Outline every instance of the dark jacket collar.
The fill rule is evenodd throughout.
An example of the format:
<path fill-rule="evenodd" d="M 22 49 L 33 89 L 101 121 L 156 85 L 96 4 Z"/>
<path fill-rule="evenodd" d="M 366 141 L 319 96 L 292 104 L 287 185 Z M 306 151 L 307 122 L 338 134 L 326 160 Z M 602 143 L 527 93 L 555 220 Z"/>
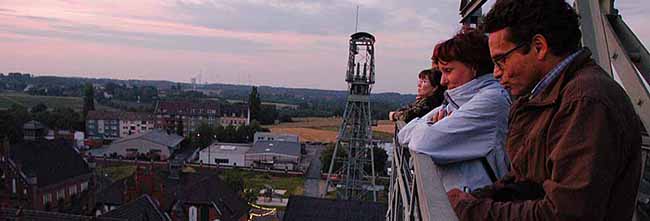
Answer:
<path fill-rule="evenodd" d="M 527 102 L 527 105 L 534 106 L 543 106 L 552 104 L 557 102 L 562 90 L 568 81 L 569 81 L 574 77 L 574 73 L 584 67 L 588 62 L 592 61 L 590 49 L 584 48 L 580 54 L 567 66 L 553 83 L 543 90 L 539 95 L 535 97 L 531 100 Z M 526 99 L 525 97 L 520 99 Z"/>

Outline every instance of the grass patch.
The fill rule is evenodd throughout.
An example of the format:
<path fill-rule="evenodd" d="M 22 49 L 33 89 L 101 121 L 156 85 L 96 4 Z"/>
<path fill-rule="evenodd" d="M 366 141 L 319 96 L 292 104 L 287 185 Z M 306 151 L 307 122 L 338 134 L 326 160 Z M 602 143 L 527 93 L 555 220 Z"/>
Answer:
<path fill-rule="evenodd" d="M 242 177 L 244 182 L 244 189 L 253 189 L 257 194 L 260 190 L 265 188 L 264 184 L 270 185 L 275 189 L 279 189 L 288 190 L 284 197 L 288 197 L 290 195 L 303 195 L 304 191 L 304 177 L 290 177 L 274 176 L 269 174 L 231 169 L 229 170 L 225 170 L 223 176 L 235 176 Z"/>
<path fill-rule="evenodd" d="M 27 94 L 21 93 L 0 93 L 0 109 L 6 109 L 10 108 L 13 104 L 17 104 L 26 108 L 30 108 L 40 103 L 44 104 L 49 108 L 53 109 L 58 108 L 71 108 L 76 111 L 81 111 L 83 108 L 83 99 L 80 97 L 73 97 L 51 96 L 35 96 Z M 95 103 L 97 109 L 102 110 L 115 110 L 115 109 L 101 105 Z"/>
<path fill-rule="evenodd" d="M 132 175 L 135 171 L 136 170 L 136 166 L 130 165 L 123 165 L 125 166 L 120 166 L 102 167 L 97 171 L 103 174 L 108 174 L 108 176 L 112 181 L 116 181 L 122 179 Z"/>

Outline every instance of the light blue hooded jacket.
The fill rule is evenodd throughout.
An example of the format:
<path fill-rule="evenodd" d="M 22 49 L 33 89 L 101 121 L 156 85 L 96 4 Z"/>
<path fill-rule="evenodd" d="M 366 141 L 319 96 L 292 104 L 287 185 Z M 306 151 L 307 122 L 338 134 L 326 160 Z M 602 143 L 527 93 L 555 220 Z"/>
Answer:
<path fill-rule="evenodd" d="M 473 190 L 493 183 L 480 159 L 485 157 L 497 179 L 505 175 L 509 168 L 509 162 L 504 148 L 507 131 L 509 110 L 511 103 L 509 95 L 491 74 L 485 74 L 456 88 L 445 91 L 445 104 L 436 108 L 424 116 L 411 121 L 399 131 L 398 136 L 400 143 L 405 144 L 412 150 L 429 155 L 439 168 L 444 187 L 447 191 L 457 187 L 462 190 L 466 187 Z M 452 114 L 435 123 L 431 123 L 431 118 L 442 109 Z"/>

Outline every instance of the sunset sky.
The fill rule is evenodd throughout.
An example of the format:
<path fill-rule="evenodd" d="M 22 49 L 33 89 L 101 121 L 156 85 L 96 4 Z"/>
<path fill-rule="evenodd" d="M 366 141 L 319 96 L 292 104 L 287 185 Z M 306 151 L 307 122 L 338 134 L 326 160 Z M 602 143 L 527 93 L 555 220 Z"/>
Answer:
<path fill-rule="evenodd" d="M 36 0 L 0 0 L 0 73 L 25 72 L 41 75 L 74 76 L 131 79 L 165 80 L 187 82 L 200 74 L 203 80 L 209 83 L 226 83 L 343 90 L 348 86 L 344 83 L 349 35 L 355 32 L 355 6 L 360 5 L 359 29 L 376 35 L 376 57 L 377 81 L 374 92 L 416 93 L 417 72 L 430 66 L 431 50 L 434 44 L 450 36 L 459 29 L 458 0 L 325 0 L 321 1 L 279 0 L 140 0 L 134 1 L 90 0 L 40 1 Z M 650 18 L 650 0 L 617 0 L 617 5 L 624 19 L 647 46 L 650 42 L 650 28 L 646 25 Z"/>

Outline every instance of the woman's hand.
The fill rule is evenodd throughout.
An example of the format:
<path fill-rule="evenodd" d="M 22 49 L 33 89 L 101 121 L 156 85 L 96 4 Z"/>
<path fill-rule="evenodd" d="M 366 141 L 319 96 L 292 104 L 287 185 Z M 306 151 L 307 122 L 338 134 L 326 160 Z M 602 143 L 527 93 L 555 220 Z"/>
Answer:
<path fill-rule="evenodd" d="M 447 111 L 443 109 L 436 114 L 432 117 L 431 122 L 434 123 L 435 123 L 439 121 L 452 114 L 452 112 L 447 113 Z"/>

